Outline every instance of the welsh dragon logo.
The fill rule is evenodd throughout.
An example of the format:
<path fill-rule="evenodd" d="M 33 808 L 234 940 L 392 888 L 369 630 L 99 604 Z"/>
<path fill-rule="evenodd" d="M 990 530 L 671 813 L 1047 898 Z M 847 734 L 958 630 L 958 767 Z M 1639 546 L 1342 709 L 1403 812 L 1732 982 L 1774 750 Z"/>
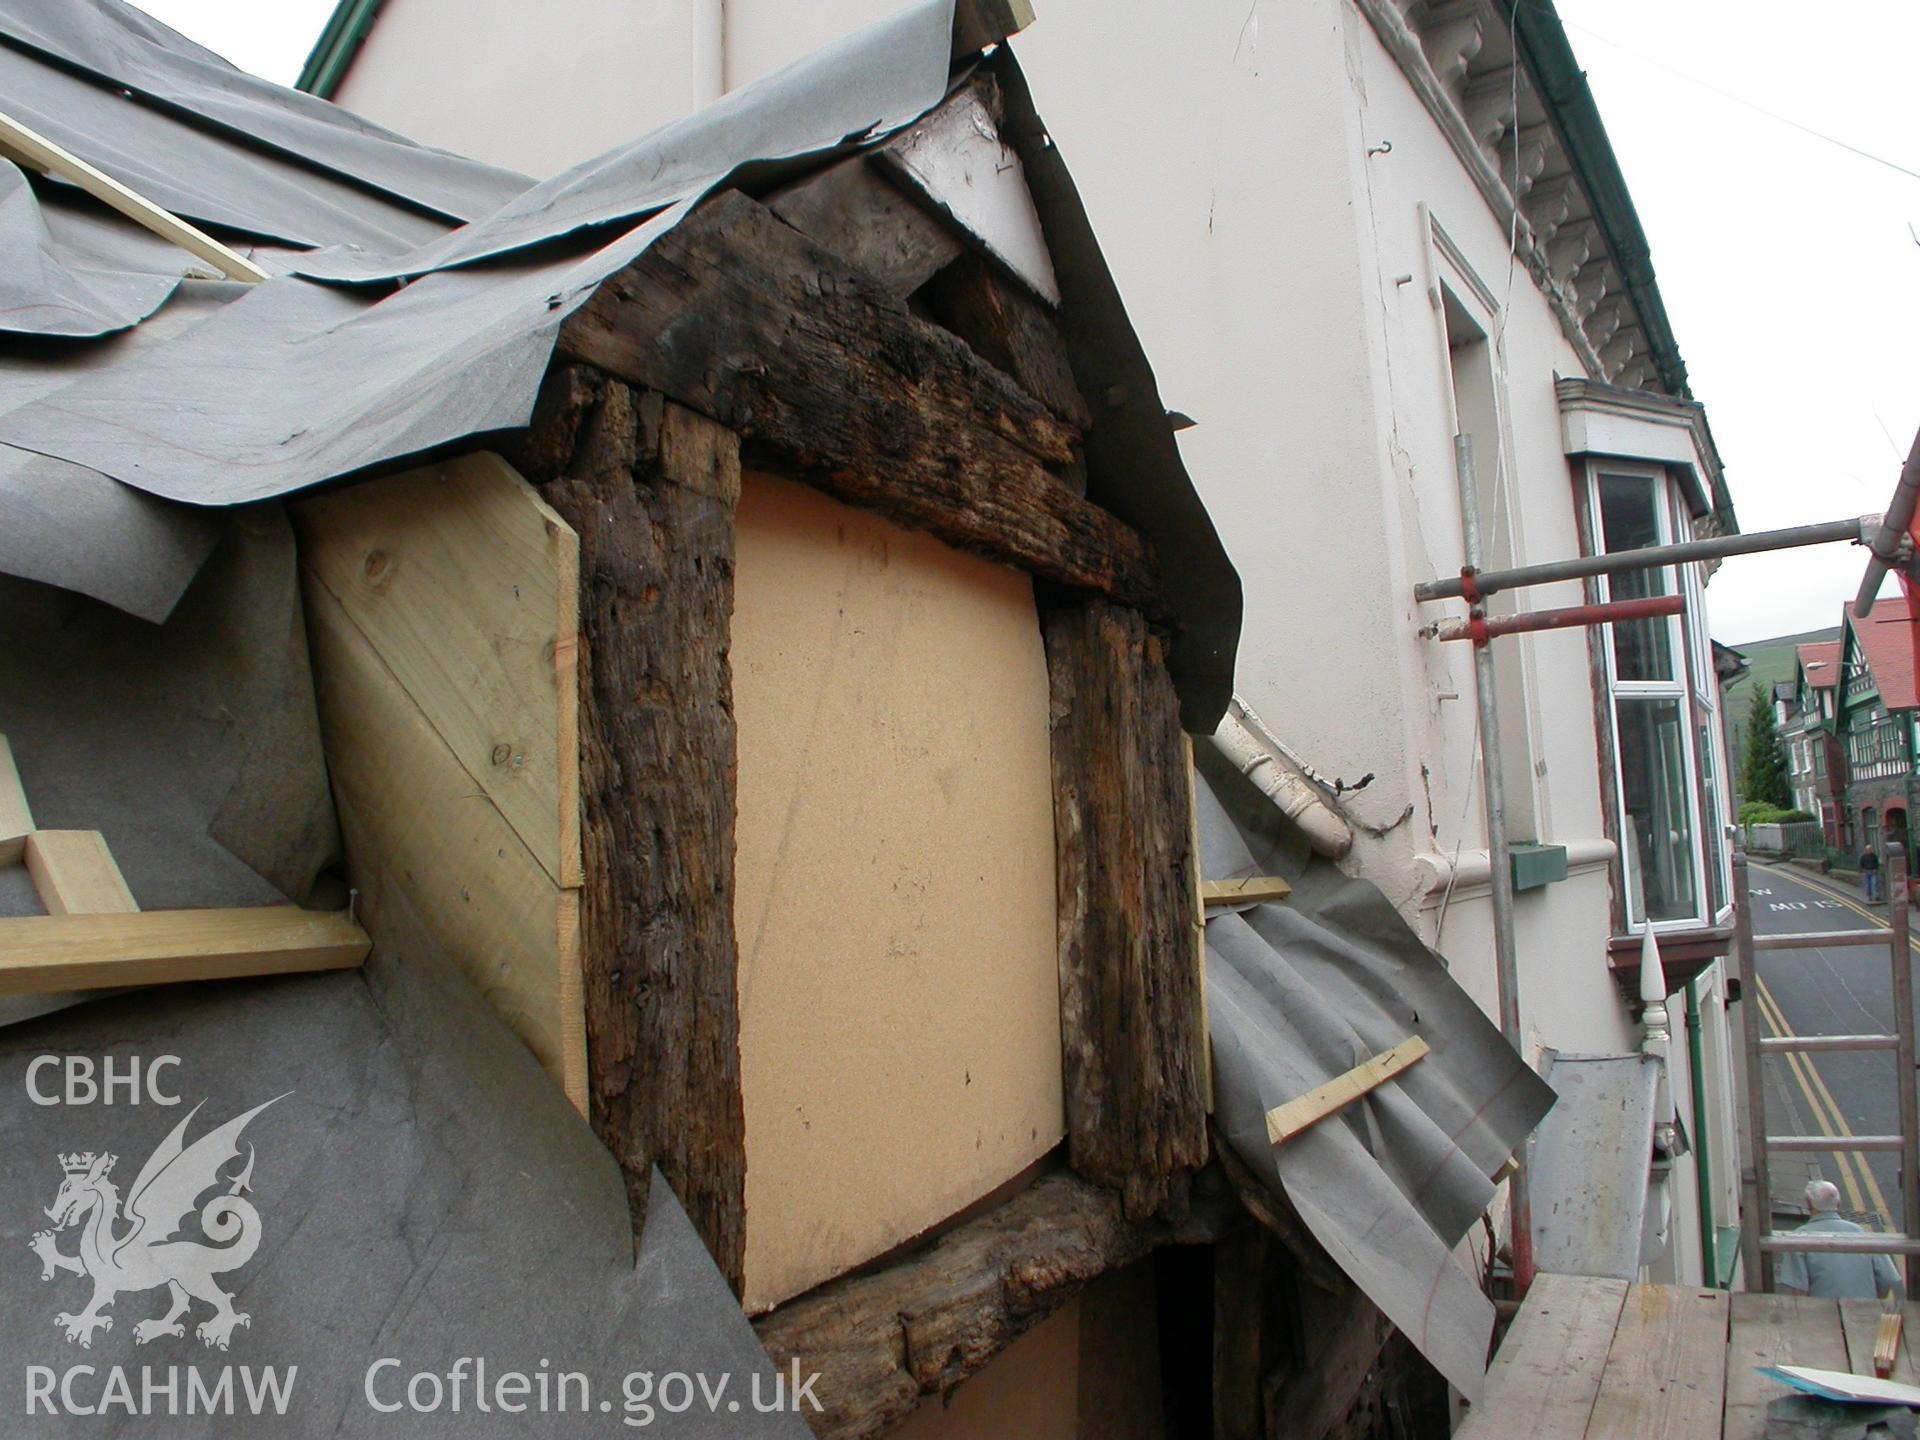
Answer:
<path fill-rule="evenodd" d="M 257 1251 L 262 1224 L 255 1206 L 240 1193 L 249 1189 L 255 1156 L 249 1144 L 246 1165 L 235 1175 L 223 1177 L 219 1170 L 239 1155 L 238 1137 L 249 1122 L 283 1095 L 245 1112 L 187 1145 L 183 1136 L 201 1106 L 196 1106 L 152 1153 L 129 1188 L 123 1212 L 120 1191 L 110 1178 L 118 1156 L 85 1152 L 58 1156 L 65 1177 L 52 1205 L 44 1210 L 55 1228 L 36 1233 L 28 1246 L 43 1262 L 43 1282 L 64 1271 L 92 1279 L 92 1299 L 79 1314 L 61 1313 L 54 1320 L 69 1341 L 90 1349 L 95 1330 L 112 1330 L 113 1318 L 103 1313 L 119 1294 L 167 1287 L 171 1299 L 165 1315 L 134 1324 L 136 1343 L 185 1334 L 182 1319 L 195 1299 L 212 1306 L 215 1313 L 195 1328 L 204 1345 L 226 1350 L 235 1327 L 250 1325 L 250 1315 L 237 1311 L 214 1277 L 245 1265 Z M 213 1244 L 174 1238 L 204 1192 L 224 1183 L 228 1188 L 208 1199 L 198 1212 L 201 1231 Z M 77 1256 L 57 1249 L 56 1232 L 81 1225 Z"/>

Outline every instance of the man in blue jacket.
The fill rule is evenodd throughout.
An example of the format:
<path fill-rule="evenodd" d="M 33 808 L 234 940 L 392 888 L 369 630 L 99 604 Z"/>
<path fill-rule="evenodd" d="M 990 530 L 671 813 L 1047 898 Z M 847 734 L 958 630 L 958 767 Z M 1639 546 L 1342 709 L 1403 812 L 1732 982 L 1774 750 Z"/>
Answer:
<path fill-rule="evenodd" d="M 1781 1291 L 1826 1299 L 1876 1299 L 1902 1287 L 1899 1277 L 1887 1254 L 1808 1252 L 1791 1251 L 1778 1256 L 1775 1282 Z M 1791 1233 L 1795 1235 L 1856 1235 L 1872 1233 L 1838 1214 L 1839 1190 L 1830 1181 L 1816 1180 L 1809 1183 L 1805 1192 L 1811 1218 Z"/>

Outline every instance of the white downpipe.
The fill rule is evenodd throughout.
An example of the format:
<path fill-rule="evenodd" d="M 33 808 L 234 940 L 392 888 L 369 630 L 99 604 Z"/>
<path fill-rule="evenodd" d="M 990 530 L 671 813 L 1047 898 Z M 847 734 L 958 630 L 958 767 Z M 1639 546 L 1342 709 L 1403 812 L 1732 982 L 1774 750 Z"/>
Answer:
<path fill-rule="evenodd" d="M 1213 746 L 1262 791 L 1307 837 L 1314 851 L 1334 860 L 1344 857 L 1351 849 L 1353 837 L 1347 822 L 1328 804 L 1304 773 L 1301 763 L 1270 732 L 1236 695 L 1212 738 Z"/>

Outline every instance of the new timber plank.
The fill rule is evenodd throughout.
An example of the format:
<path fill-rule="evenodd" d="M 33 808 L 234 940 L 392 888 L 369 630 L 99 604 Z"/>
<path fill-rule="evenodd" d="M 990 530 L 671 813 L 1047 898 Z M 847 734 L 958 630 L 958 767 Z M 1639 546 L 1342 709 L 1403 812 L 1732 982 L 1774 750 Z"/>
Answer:
<path fill-rule="evenodd" d="M 579 891 L 558 888 L 489 795 L 478 789 L 441 734 L 411 698 L 326 586 L 308 572 L 303 586 L 325 751 L 346 847 L 370 927 L 376 935 L 383 896 L 374 872 L 392 874 L 441 945 L 541 1061 L 576 1106 L 585 1109 L 585 1039 L 579 963 Z"/>
<path fill-rule="evenodd" d="M 1456 1440 L 1485 1440 L 1513 1436 L 1578 1437 L 1584 1434 L 1596 1399 L 1628 1287 L 1625 1281 L 1540 1273 L 1495 1356 L 1481 1401 L 1456 1433 Z"/>
<path fill-rule="evenodd" d="M 0 995 L 20 995 L 350 968 L 361 964 L 370 947 L 367 934 L 344 913 L 304 911 L 290 906 L 238 909 L 154 911 L 125 914 L 35 916 L 0 919 Z"/>
<path fill-rule="evenodd" d="M 1636 1284 L 1628 1290 L 1586 1434 L 1589 1440 L 1658 1440 L 1716 1436 L 1720 1433 L 1725 1389 L 1729 1308 L 1727 1292 Z"/>
<path fill-rule="evenodd" d="M 30 809 L 6 737 L 0 734 L 0 864 L 10 864 L 20 859 L 24 848 L 24 836 L 34 828 Z"/>
<path fill-rule="evenodd" d="M 1779 1383 L 1756 1374 L 1754 1367 L 1784 1363 L 1834 1370 L 1847 1370 L 1847 1349 L 1838 1305 L 1834 1301 L 1746 1291 L 1731 1296 L 1730 1329 L 1726 1375 L 1724 1433 L 1726 1440 L 1763 1440 L 1767 1430 L 1767 1406 L 1785 1393 Z"/>
<path fill-rule="evenodd" d="M 1280 1145 L 1399 1075 L 1430 1052 L 1426 1040 L 1416 1035 L 1366 1061 L 1312 1091 L 1267 1112 L 1266 1120 L 1270 1144 Z"/>
<path fill-rule="evenodd" d="M 1873 1355 L 1881 1315 L 1885 1312 L 1883 1302 L 1862 1299 L 1838 1301 L 1840 1320 L 1846 1343 L 1847 1363 L 1832 1367 L 1847 1370 L 1857 1375 L 1870 1376 L 1874 1374 Z M 1904 1306 L 1905 1320 L 1902 1338 L 1891 1379 L 1899 1384 L 1920 1385 L 1920 1366 L 1915 1366 L 1916 1325 L 1920 1325 L 1920 1302 L 1907 1301 Z"/>
<path fill-rule="evenodd" d="M 576 658 L 578 631 L 578 540 L 571 528 L 507 462 L 489 453 L 479 453 L 309 498 L 293 506 L 304 566 L 337 601 L 435 728 L 478 789 L 488 796 L 557 886 L 581 884 Z"/>
<path fill-rule="evenodd" d="M 100 832 L 35 830 L 26 837 L 24 860 L 42 905 L 49 915 L 110 914 L 138 911 L 137 905 Z"/>
<path fill-rule="evenodd" d="M 1292 894 L 1291 884 L 1280 876 L 1255 876 L 1217 881 L 1205 881 L 1202 888 L 1203 901 L 1210 906 L 1223 906 L 1256 902 L 1261 903 L 1285 900 Z"/>

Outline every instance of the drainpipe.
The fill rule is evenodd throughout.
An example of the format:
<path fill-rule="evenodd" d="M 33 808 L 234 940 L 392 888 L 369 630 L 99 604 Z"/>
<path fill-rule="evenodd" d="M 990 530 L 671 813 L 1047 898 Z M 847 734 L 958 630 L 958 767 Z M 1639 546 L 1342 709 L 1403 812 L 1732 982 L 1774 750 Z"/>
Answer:
<path fill-rule="evenodd" d="M 1719 1288 L 1719 1273 L 1705 1094 L 1702 1025 L 1697 980 L 1691 979 L 1686 983 L 1685 1020 L 1688 1036 L 1689 1072 L 1693 1114 L 1695 1167 L 1699 1197 L 1698 1210 L 1705 1285 L 1710 1288 Z"/>
<path fill-rule="evenodd" d="M 1271 734 L 1253 711 L 1236 695 L 1211 740 L 1214 747 L 1262 791 L 1284 815 L 1303 831 L 1315 852 L 1335 860 L 1345 857 L 1352 845 L 1352 832 L 1346 821 L 1327 804 L 1296 758 Z"/>
<path fill-rule="evenodd" d="M 1478 713 L 1485 822 L 1488 844 L 1500 1029 L 1505 1040 L 1524 1061 L 1525 1053 L 1519 1000 L 1512 869 L 1506 816 L 1496 683 L 1490 642 L 1482 628 L 1473 645 L 1475 685 Z M 1470 620 L 1484 628 L 1486 617 L 1485 599 L 1473 585 L 1481 567 L 1481 538 L 1472 436 L 1464 433 L 1454 436 L 1455 462 L 1463 531 L 1463 592 L 1470 603 Z M 1516 1297 L 1524 1299 L 1534 1275 L 1530 1182 L 1531 1139 L 1528 1135 L 1515 1155 L 1516 1168 L 1509 1182 L 1510 1244 Z"/>

